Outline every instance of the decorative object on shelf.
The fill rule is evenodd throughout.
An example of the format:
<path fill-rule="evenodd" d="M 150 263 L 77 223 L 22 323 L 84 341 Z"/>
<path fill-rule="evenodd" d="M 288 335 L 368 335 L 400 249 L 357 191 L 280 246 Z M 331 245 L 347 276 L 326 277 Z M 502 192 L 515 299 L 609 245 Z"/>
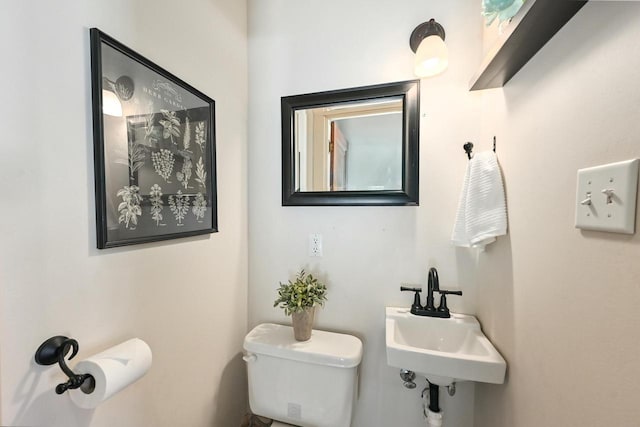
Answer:
<path fill-rule="evenodd" d="M 470 87 L 471 91 L 503 87 L 571 18 L 588 2 L 584 0 L 561 1 L 557 0 L 527 0 L 521 9 L 512 19 L 510 23 L 494 44 L 489 49 L 478 70 L 471 80 Z"/>
<path fill-rule="evenodd" d="M 113 247 L 217 232 L 217 209 L 215 153 L 215 101 L 183 81 L 94 27 L 91 31 L 91 55 L 97 235 L 97 247 L 101 249 Z M 173 215 L 162 214 L 165 206 Z"/>
<path fill-rule="evenodd" d="M 283 309 L 287 316 L 291 315 L 292 319 L 295 339 L 299 341 L 305 341 L 310 340 L 315 312 L 315 307 L 318 305 L 323 306 L 326 299 L 327 287 L 312 275 L 307 273 L 302 269 L 297 275 L 294 281 L 289 280 L 286 284 L 280 283 L 278 290 L 278 297 L 274 303 L 274 307 L 278 306 Z"/>
<path fill-rule="evenodd" d="M 415 74 L 420 77 L 430 77 L 441 73 L 448 67 L 448 51 L 445 42 L 445 31 L 442 25 L 437 22 L 432 18 L 428 21 L 421 24 L 414 29 L 410 37 L 410 46 L 415 55 Z"/>
<path fill-rule="evenodd" d="M 523 5 L 525 0 L 482 0 L 482 14 L 485 18 L 486 24 L 489 27 L 497 17 L 501 24 L 502 23 L 509 21 L 520 9 Z"/>

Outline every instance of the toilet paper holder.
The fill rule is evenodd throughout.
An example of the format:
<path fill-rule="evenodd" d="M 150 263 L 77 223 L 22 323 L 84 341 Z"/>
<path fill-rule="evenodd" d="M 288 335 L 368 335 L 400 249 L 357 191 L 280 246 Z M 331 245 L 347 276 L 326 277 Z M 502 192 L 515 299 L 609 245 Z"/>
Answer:
<path fill-rule="evenodd" d="M 80 388 L 84 392 L 88 394 L 92 392 L 95 388 L 95 379 L 89 374 L 76 374 L 67 366 L 65 358 L 71 349 L 72 351 L 69 360 L 73 359 L 77 354 L 79 347 L 78 342 L 74 339 L 63 336 L 55 336 L 46 340 L 40 345 L 35 354 L 35 360 L 38 365 L 52 365 L 57 363 L 69 379 L 68 381 L 57 385 L 54 391 L 58 394 L 63 394 L 66 390 Z"/>

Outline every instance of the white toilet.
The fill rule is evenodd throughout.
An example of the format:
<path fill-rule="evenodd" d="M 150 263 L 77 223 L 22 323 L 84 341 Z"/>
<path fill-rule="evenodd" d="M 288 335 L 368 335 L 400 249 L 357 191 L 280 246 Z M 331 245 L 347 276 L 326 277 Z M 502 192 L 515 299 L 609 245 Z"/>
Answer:
<path fill-rule="evenodd" d="M 358 366 L 362 357 L 362 342 L 354 336 L 343 334 L 314 330 L 310 341 L 300 342 L 295 340 L 292 327 L 267 323 L 256 326 L 244 339 L 245 360 L 247 364 L 250 408 L 254 414 L 273 419 L 272 427 L 292 425 L 303 427 L 350 427 L 352 412 L 357 393 L 358 375 Z"/>

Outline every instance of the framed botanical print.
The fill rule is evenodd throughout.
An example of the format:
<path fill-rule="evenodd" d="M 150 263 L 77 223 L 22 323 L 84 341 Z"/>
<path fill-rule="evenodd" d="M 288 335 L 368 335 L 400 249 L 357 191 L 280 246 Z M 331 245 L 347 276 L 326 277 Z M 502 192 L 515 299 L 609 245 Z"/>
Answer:
<path fill-rule="evenodd" d="M 90 29 L 96 204 L 97 232 L 97 246 L 101 249 L 112 247 L 212 233 L 217 231 L 217 211 L 215 133 L 215 102 L 210 98 L 177 77 L 97 29 Z"/>

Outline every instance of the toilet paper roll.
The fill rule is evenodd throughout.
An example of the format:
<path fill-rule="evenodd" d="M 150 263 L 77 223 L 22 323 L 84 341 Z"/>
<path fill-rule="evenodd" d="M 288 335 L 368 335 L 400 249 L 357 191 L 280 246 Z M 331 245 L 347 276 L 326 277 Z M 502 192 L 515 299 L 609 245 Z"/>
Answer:
<path fill-rule="evenodd" d="M 87 409 L 94 408 L 146 374 L 152 363 L 152 355 L 150 347 L 141 339 L 134 338 L 81 361 L 74 367 L 73 371 L 78 374 L 90 374 L 94 379 L 95 387 L 91 391 L 91 380 L 86 380 L 82 387 L 78 389 L 70 390 L 71 399 L 77 406 Z"/>

